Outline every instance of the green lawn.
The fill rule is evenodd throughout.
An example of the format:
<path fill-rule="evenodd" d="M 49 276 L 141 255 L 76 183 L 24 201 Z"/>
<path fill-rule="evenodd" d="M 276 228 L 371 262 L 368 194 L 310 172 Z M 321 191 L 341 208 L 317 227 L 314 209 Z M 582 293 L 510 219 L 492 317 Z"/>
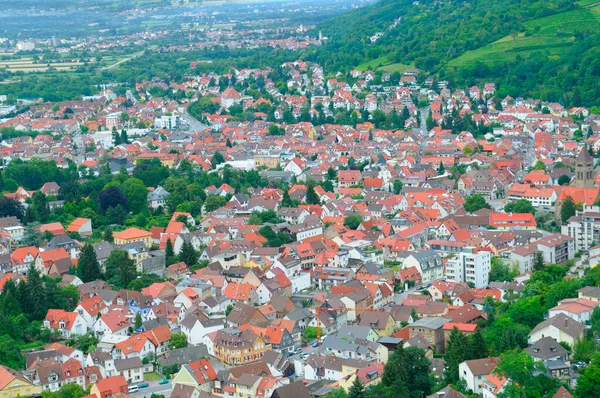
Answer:
<path fill-rule="evenodd" d="M 390 64 L 390 62 L 387 57 L 388 56 L 383 56 L 378 58 L 377 58 L 361 64 L 356 67 L 357 70 L 363 71 L 370 70 L 374 70 L 381 66 Z"/>
<path fill-rule="evenodd" d="M 152 373 L 146 373 L 144 376 L 147 381 L 153 381 L 162 380 L 162 378 L 159 374 L 155 372 L 150 372 Z"/>
<path fill-rule="evenodd" d="M 583 8 L 525 22 L 526 32 L 515 36 L 507 36 L 495 42 L 464 54 L 448 63 L 449 67 L 459 67 L 476 62 L 488 63 L 495 61 L 514 61 L 517 56 L 526 57 L 534 51 L 546 51 L 551 56 L 560 56 L 565 47 L 570 47 L 574 41 L 572 34 L 576 32 L 594 32 L 600 28 L 600 4 L 589 8 Z M 600 0 L 581 0 L 592 5 Z"/>
<path fill-rule="evenodd" d="M 381 70 L 387 72 L 397 72 L 402 73 L 407 69 L 413 67 L 413 66 L 400 63 L 393 63 L 395 64 L 391 64 L 380 67 L 379 70 Z"/>
<path fill-rule="evenodd" d="M 360 71 L 372 70 L 370 71 L 379 70 L 389 72 L 397 72 L 402 73 L 408 68 L 414 67 L 412 65 L 408 65 L 400 63 L 391 63 L 387 56 L 383 56 L 360 64 L 355 68 Z"/>
<path fill-rule="evenodd" d="M 575 4 L 581 7 L 586 7 L 595 4 L 599 3 L 599 0 L 580 0 L 579 2 L 578 0 Z"/>

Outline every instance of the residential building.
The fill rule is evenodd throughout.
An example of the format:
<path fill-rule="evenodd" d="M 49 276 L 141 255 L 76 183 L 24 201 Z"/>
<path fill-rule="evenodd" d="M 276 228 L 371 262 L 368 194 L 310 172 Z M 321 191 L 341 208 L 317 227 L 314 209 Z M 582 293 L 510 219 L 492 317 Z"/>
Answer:
<path fill-rule="evenodd" d="M 33 396 L 40 396 L 42 392 L 42 385 L 34 385 L 31 381 L 26 378 L 19 372 L 10 368 L 0 365 L 0 398 L 9 398 Z"/>
<path fill-rule="evenodd" d="M 552 234 L 535 242 L 537 245 L 537 249 L 543 254 L 545 263 L 554 264 L 562 264 L 568 260 L 573 259 L 575 255 L 574 239 L 572 237 L 560 234 Z"/>
<path fill-rule="evenodd" d="M 537 325 L 529 334 L 528 344 L 534 344 L 539 340 L 546 337 L 551 337 L 560 343 L 563 342 L 573 346 L 575 342 L 585 331 L 585 325 L 577 321 L 561 312 Z"/>
<path fill-rule="evenodd" d="M 472 391 L 476 394 L 482 394 L 482 384 L 486 378 L 490 375 L 497 365 L 499 358 L 497 357 L 490 358 L 485 358 L 465 361 L 459 364 L 459 378 L 464 381 L 468 389 Z"/>
<path fill-rule="evenodd" d="M 568 220 L 566 224 L 561 226 L 561 233 L 574 239 L 574 251 L 588 250 L 594 243 L 600 242 L 600 209 L 596 209 L 595 205 L 593 209 L 589 209 L 588 206 L 584 206 L 583 212 L 579 215 L 573 216 Z"/>
<path fill-rule="evenodd" d="M 407 326 L 409 329 L 409 338 L 412 338 L 416 336 L 422 336 L 431 346 L 435 347 L 437 353 L 445 353 L 445 336 L 443 328 L 444 324 L 452 320 L 448 318 L 436 317 L 428 317 L 426 318 L 421 318 Z"/>
<path fill-rule="evenodd" d="M 446 279 L 456 282 L 464 282 L 473 284 L 475 288 L 482 288 L 487 287 L 489 280 L 489 275 L 491 268 L 491 253 L 487 251 L 479 251 L 473 247 L 464 248 L 462 252 L 456 254 L 454 258 L 448 259 L 446 266 Z"/>
<path fill-rule="evenodd" d="M 120 375 L 105 378 L 92 385 L 90 392 L 91 395 L 94 395 L 98 398 L 114 398 L 120 394 L 128 395 L 128 387 L 126 379 Z"/>
<path fill-rule="evenodd" d="M 405 258 L 403 264 L 404 268 L 415 267 L 421 275 L 422 283 L 426 284 L 436 280 L 442 279 L 444 276 L 444 268 L 441 257 L 434 250 L 426 250 L 421 252 L 414 252 Z"/>
<path fill-rule="evenodd" d="M 152 236 L 151 232 L 143 230 L 136 228 L 129 228 L 123 231 L 113 233 L 114 244 L 119 246 L 137 242 L 142 242 L 148 247 L 152 247 Z"/>
<path fill-rule="evenodd" d="M 214 347 L 214 356 L 219 360 L 229 365 L 241 365 L 254 362 L 259 361 L 267 350 L 267 345 L 262 337 L 255 334 L 249 330 L 242 331 L 231 329 L 226 329 L 217 331 L 213 341 Z"/>

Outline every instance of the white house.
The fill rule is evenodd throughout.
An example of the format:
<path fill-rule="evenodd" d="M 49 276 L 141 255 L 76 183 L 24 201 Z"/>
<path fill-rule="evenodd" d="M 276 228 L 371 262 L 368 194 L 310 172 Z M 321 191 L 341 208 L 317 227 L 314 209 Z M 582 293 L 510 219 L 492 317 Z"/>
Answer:
<path fill-rule="evenodd" d="M 459 376 L 466 384 L 467 388 L 477 394 L 482 394 L 482 389 L 481 384 L 495 368 L 498 362 L 499 358 L 495 357 L 496 358 L 485 358 L 465 361 L 459 364 Z"/>
<path fill-rule="evenodd" d="M 563 314 L 571 318 L 580 323 L 585 324 L 590 318 L 590 316 L 595 307 L 599 306 L 600 304 L 591 300 L 583 298 L 569 298 L 561 301 L 554 307 L 549 310 L 549 319 L 559 314 Z"/>
<path fill-rule="evenodd" d="M 108 312 L 100 317 L 95 323 L 93 327 L 93 331 L 97 336 L 110 335 L 126 336 L 128 334 L 129 328 L 133 326 L 130 320 L 127 316 L 125 312 L 119 309 L 116 309 Z"/>
<path fill-rule="evenodd" d="M 185 334 L 190 345 L 197 345 L 205 343 L 205 337 L 210 333 L 223 329 L 225 326 L 225 319 L 223 318 L 201 320 L 193 314 L 188 314 L 181 324 L 181 332 Z"/>
<path fill-rule="evenodd" d="M 69 312 L 59 309 L 49 309 L 42 327 L 46 329 L 57 331 L 65 338 L 69 338 L 75 335 L 83 335 L 87 333 L 87 326 L 84 318 L 74 311 L 73 312 Z"/>

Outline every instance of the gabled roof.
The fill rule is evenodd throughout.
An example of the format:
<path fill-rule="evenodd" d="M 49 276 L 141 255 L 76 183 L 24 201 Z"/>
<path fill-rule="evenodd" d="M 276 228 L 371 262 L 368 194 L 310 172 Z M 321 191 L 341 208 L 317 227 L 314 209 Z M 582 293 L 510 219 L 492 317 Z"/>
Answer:
<path fill-rule="evenodd" d="M 576 340 L 585 330 L 585 326 L 566 315 L 562 313 L 560 313 L 538 324 L 529 334 L 529 336 L 539 331 L 551 326 L 556 328 L 572 337 Z"/>

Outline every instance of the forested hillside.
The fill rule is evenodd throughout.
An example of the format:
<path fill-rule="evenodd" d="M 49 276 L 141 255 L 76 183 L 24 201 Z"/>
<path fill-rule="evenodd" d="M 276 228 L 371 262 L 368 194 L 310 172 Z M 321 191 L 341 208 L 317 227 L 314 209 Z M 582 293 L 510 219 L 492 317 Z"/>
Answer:
<path fill-rule="evenodd" d="M 374 5 L 333 19 L 319 26 L 330 42 L 314 53 L 314 58 L 330 67 L 348 70 L 359 66 L 392 70 L 394 64 L 415 66 L 458 84 L 469 85 L 487 80 L 497 81 L 501 94 L 522 95 L 534 95 L 551 100 L 561 100 L 566 104 L 596 105 L 600 94 L 597 81 L 600 71 L 600 60 L 598 56 L 600 49 L 600 10 L 594 0 L 585 0 L 576 3 L 571 0 L 483 0 L 443 2 L 428 0 L 417 2 L 410 0 L 384 0 Z"/>

